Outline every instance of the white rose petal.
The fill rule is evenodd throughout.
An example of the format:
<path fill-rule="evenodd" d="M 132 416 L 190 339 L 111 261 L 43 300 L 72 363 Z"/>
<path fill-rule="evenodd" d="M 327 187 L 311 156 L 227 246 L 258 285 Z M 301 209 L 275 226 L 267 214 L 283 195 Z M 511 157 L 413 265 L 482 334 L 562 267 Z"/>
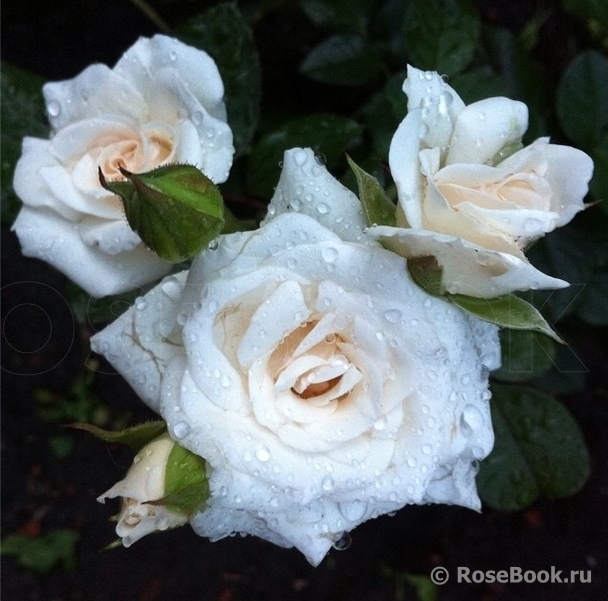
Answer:
<path fill-rule="evenodd" d="M 412 503 L 442 502 L 480 509 L 475 486 L 476 463 L 492 450 L 493 434 L 489 409 L 488 372 L 500 364 L 496 326 L 474 319 L 447 302 L 424 294 L 409 278 L 404 259 L 384 248 L 345 240 L 307 215 L 284 211 L 256 231 L 220 237 L 218 249 L 209 249 L 194 261 L 186 282 L 163 281 L 110 327 L 93 337 L 94 348 L 105 355 L 140 394 L 145 390 L 139 379 L 144 368 L 155 374 L 161 393 L 141 395 L 166 420 L 171 435 L 182 445 L 206 459 L 211 495 L 205 507 L 190 520 L 197 533 L 215 540 L 237 532 L 256 535 L 283 546 L 297 546 L 315 566 L 335 543 L 359 524 Z M 174 293 L 161 312 L 156 302 L 166 297 L 167 282 Z M 155 333 L 146 341 L 144 332 Z"/>
<path fill-rule="evenodd" d="M 373 227 L 366 232 L 407 258 L 434 255 L 443 269 L 443 283 L 446 291 L 480 297 L 491 297 L 519 290 L 563 287 L 568 283 L 541 273 L 528 262 L 524 252 L 530 243 L 554 229 L 567 223 L 585 206 L 583 202 L 594 167 L 589 156 L 575 148 L 550 144 L 545 137 L 517 151 L 528 124 L 527 108 L 523 103 L 505 98 L 490 98 L 466 106 L 456 93 L 437 73 L 425 72 L 409 67 L 404 89 L 408 97 L 408 114 L 395 132 L 389 152 L 389 165 L 398 191 L 397 228 Z"/>
<path fill-rule="evenodd" d="M 167 274 L 171 266 L 146 249 L 140 239 L 128 226 L 120 199 L 103 188 L 99 182 L 98 167 L 110 181 L 122 178 L 119 166 L 138 174 L 169 163 L 186 163 L 199 167 L 213 182 L 222 183 L 228 176 L 233 154 L 232 133 L 226 122 L 223 84 L 215 63 L 207 54 L 166 36 L 157 35 L 150 39 L 140 38 L 121 58 L 114 69 L 98 64 L 90 66 L 72 80 L 45 84 L 43 91 L 52 132 L 49 140 L 24 138 L 22 155 L 16 166 L 13 185 L 24 206 L 13 227 L 19 237 L 24 254 L 42 259 L 57 267 L 93 296 L 116 294 L 145 285 Z"/>
<path fill-rule="evenodd" d="M 369 244 L 374 244 L 373 240 L 362 235 L 366 224 L 361 204 L 355 194 L 344 186 L 329 173 L 310 148 L 295 148 L 287 150 L 284 154 L 281 176 L 268 208 L 268 220 L 285 212 L 296 212 L 308 215 L 338 235 L 344 240 Z"/>

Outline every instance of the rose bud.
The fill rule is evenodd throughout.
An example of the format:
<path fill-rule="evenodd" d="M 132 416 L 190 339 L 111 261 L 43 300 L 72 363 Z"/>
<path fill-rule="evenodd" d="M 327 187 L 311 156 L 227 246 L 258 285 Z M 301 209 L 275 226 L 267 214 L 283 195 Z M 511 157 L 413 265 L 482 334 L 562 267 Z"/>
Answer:
<path fill-rule="evenodd" d="M 189 517 L 206 499 L 209 493 L 204 460 L 178 445 L 165 433 L 143 447 L 135 457 L 132 465 L 125 478 L 117 483 L 97 499 L 104 504 L 106 498 L 122 497 L 121 509 L 116 518 L 116 533 L 122 540 L 122 545 L 128 547 L 146 535 L 156 531 L 162 531 L 184 525 L 188 522 Z"/>

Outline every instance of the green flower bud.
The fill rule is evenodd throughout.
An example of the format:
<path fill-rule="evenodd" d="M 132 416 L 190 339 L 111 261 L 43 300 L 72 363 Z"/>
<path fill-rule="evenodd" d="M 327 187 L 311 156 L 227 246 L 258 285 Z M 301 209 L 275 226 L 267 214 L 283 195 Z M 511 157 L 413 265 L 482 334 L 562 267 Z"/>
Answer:
<path fill-rule="evenodd" d="M 221 232 L 224 224 L 224 203 L 218 188 L 197 168 L 187 165 L 167 165 L 142 174 L 134 174 L 120 167 L 124 181 L 108 182 L 99 169 L 100 185 L 121 197 L 129 225 L 140 237 L 144 243 L 166 261 L 178 263 L 196 255 Z"/>

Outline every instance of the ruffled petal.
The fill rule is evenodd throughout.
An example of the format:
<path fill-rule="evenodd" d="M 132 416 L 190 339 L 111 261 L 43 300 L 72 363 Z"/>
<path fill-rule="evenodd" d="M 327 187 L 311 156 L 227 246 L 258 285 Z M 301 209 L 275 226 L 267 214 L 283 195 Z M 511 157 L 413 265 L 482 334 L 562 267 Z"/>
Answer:
<path fill-rule="evenodd" d="M 95 297 L 117 294 L 142 286 L 161 277 L 169 271 L 170 265 L 160 259 L 155 254 L 140 246 L 133 250 L 111 256 L 104 253 L 96 247 L 87 245 L 82 240 L 78 226 L 66 221 L 55 213 L 46 209 L 35 209 L 24 206 L 12 228 L 20 239 L 23 255 L 37 258 L 52 264 L 88 293 Z"/>
<path fill-rule="evenodd" d="M 425 230 L 412 230 L 379 226 L 368 230 L 368 234 L 380 240 L 389 248 L 398 254 L 407 258 L 429 256 L 434 256 L 443 270 L 442 281 L 447 292 L 482 298 L 491 298 L 519 290 L 540 289 L 555 289 L 567 287 L 567 282 L 544 274 L 524 259 L 509 254 L 486 249 L 473 244 L 462 238 Z"/>

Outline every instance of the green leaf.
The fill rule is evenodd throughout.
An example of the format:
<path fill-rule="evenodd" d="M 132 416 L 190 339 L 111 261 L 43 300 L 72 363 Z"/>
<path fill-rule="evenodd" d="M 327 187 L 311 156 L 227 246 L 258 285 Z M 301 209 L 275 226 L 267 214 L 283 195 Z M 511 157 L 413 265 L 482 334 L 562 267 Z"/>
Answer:
<path fill-rule="evenodd" d="M 531 330 L 545 334 L 562 344 L 564 342 L 553 330 L 538 310 L 530 303 L 512 294 L 487 299 L 472 297 L 456 294 L 447 294 L 447 298 L 462 309 L 484 320 L 500 326 L 520 330 Z"/>
<path fill-rule="evenodd" d="M 315 153 L 323 158 L 328 169 L 332 168 L 361 134 L 362 128 L 359 124 L 345 117 L 333 115 L 312 115 L 285 123 L 279 130 L 266 135 L 254 146 L 248 163 L 247 178 L 250 191 L 261 198 L 270 198 L 279 179 L 280 173 L 280 166 L 285 150 L 296 147 L 311 147 Z"/>
<path fill-rule="evenodd" d="M 176 443 L 169 454 L 165 471 L 165 495 L 161 500 L 150 502 L 156 505 L 164 505 L 175 511 L 189 515 L 196 511 L 209 496 L 210 492 L 206 475 L 206 463 L 204 459 Z"/>
<path fill-rule="evenodd" d="M 382 73 L 383 66 L 379 50 L 361 35 L 353 34 L 331 36 L 312 49 L 301 65 L 300 70 L 303 74 L 316 81 L 330 84 L 348 86 L 361 86 L 376 81 Z"/>
<path fill-rule="evenodd" d="M 501 368 L 491 373 L 494 378 L 507 382 L 517 382 L 526 381 L 538 376 L 551 368 L 554 364 L 556 350 L 553 340 L 546 336 L 527 330 L 503 329 L 500 333 L 502 356 Z"/>
<path fill-rule="evenodd" d="M 355 175 L 357 182 L 359 194 L 359 198 L 362 204 L 368 225 L 384 225 L 395 226 L 395 206 L 389 199 L 377 179 L 358 166 L 351 158 L 347 156 L 348 163 Z"/>
<path fill-rule="evenodd" d="M 594 170 L 592 179 L 590 183 L 590 188 L 591 192 L 595 198 L 600 200 L 600 207 L 606 212 L 608 212 L 608 135 L 606 135 L 593 147 L 587 150 L 594 163 Z"/>
<path fill-rule="evenodd" d="M 480 19 L 470 0 L 412 0 L 409 5 L 405 21 L 405 35 L 410 62 L 420 69 L 434 70 L 442 74 L 453 75 L 462 71 L 468 66 L 474 55 L 478 42 L 480 30 Z"/>
<path fill-rule="evenodd" d="M 0 130 L 2 154 L 0 176 L 1 180 L 0 195 L 2 210 L 2 223 L 8 227 L 13 223 L 21 206 L 21 202 L 13 191 L 12 184 L 15 166 L 21 154 L 22 140 L 24 136 L 30 136 L 44 138 L 48 138 L 49 128 L 45 116 L 45 107 L 42 91 L 44 80 L 36 75 L 20 69 L 6 63 L 2 63 L 1 68 L 0 83 L 1 89 L 0 118 L 2 125 Z"/>
<path fill-rule="evenodd" d="M 61 562 L 67 570 L 74 570 L 75 566 L 74 554 L 79 535 L 75 530 L 67 529 L 56 529 L 37 537 L 28 537 L 18 534 L 12 534 L 5 537 L 2 541 L 0 552 L 4 555 L 15 555 L 22 566 L 44 575 Z"/>
<path fill-rule="evenodd" d="M 196 255 L 221 232 L 224 224 L 223 213 L 223 199 L 216 185 L 198 169 L 188 165 L 167 165 L 142 174 L 133 174 L 121 168 L 121 173 L 128 179 L 117 182 L 107 182 L 100 169 L 99 173 L 102 186 L 121 197 L 129 225 L 139 235 L 143 242 L 163 259 L 173 263 L 179 263 Z"/>
<path fill-rule="evenodd" d="M 608 313 L 606 309 L 606 277 L 608 273 L 608 215 L 598 206 L 587 209 L 577 216 L 570 224 L 546 236 L 530 249 L 529 257 L 539 269 L 571 283 L 570 288 L 549 292 L 535 291 L 533 295 L 535 305 L 540 307 L 545 313 L 545 308 L 550 309 L 552 323 L 572 314 L 592 325 L 608 325 Z M 542 299 L 544 304 L 540 304 L 538 299 Z"/>
<path fill-rule="evenodd" d="M 82 423 L 69 424 L 68 427 L 86 431 L 107 442 L 126 444 L 136 453 L 140 450 L 147 444 L 162 434 L 166 431 L 166 423 L 160 420 L 137 425 L 120 431 L 111 431 L 105 430 L 90 424 Z"/>
<path fill-rule="evenodd" d="M 426 292 L 434 296 L 440 296 L 444 294 L 444 288 L 442 282 L 442 277 L 443 271 L 437 260 L 434 256 L 423 256 L 407 259 L 407 267 L 409 272 L 415 282 L 419 286 Z"/>
<path fill-rule="evenodd" d="M 491 406 L 496 438 L 494 450 L 482 463 L 477 479 L 478 490 L 482 499 L 492 507 L 503 510 L 518 510 L 535 501 L 541 494 L 553 498 L 572 495 L 582 487 L 589 474 L 589 458 L 587 449 L 577 424 L 569 413 L 561 404 L 545 394 L 530 389 L 495 385 Z"/>
<path fill-rule="evenodd" d="M 601 142 L 608 134 L 608 59 L 595 51 L 588 51 L 577 55 L 563 75 L 558 86 L 556 104 L 557 116 L 561 127 L 571 141 L 585 149 L 592 148 Z"/>
<path fill-rule="evenodd" d="M 300 0 L 300 5 L 302 9 L 308 17 L 315 25 L 332 29 L 347 31 L 358 33 L 365 33 L 368 25 L 369 14 L 376 0 Z"/>
<path fill-rule="evenodd" d="M 178 32 L 178 37 L 186 43 L 203 50 L 213 57 L 217 64 L 224 83 L 228 122 L 232 129 L 236 156 L 243 154 L 248 148 L 259 120 L 261 91 L 261 72 L 258 55 L 251 28 L 233 1 L 214 6 L 185 24 Z"/>

